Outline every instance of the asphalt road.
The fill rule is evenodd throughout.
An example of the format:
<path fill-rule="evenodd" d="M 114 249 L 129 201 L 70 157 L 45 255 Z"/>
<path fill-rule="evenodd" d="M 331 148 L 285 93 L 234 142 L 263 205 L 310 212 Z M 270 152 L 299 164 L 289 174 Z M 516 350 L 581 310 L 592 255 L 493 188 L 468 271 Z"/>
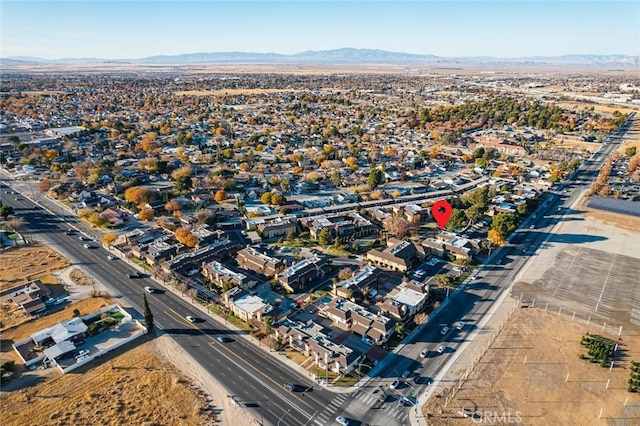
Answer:
<path fill-rule="evenodd" d="M 235 399 L 263 423 L 281 425 L 332 424 L 336 415 L 342 415 L 358 424 L 393 425 L 408 424 L 408 411 L 413 408 L 401 406 L 399 396 L 411 393 L 420 394 L 460 346 L 476 330 L 477 325 L 504 291 L 511 285 L 526 262 L 548 238 L 557 237 L 550 232 L 587 184 L 595 178 L 604 160 L 618 147 L 627 124 L 622 130 L 611 136 L 600 154 L 587 161 L 564 186 L 568 191 L 553 193 L 546 203 L 510 238 L 510 242 L 493 256 L 490 263 L 484 265 L 473 282 L 452 295 L 453 299 L 423 331 L 387 362 L 385 367 L 358 391 L 352 394 L 335 394 L 318 386 L 303 394 L 301 390 L 313 384 L 308 378 L 297 373 L 210 317 L 193 324 L 184 319 L 186 315 L 202 317 L 199 311 L 184 300 L 170 292 L 148 296 L 156 324 L 169 334 L 233 395 Z M 158 286 L 148 278 L 132 280 L 125 275 L 136 270 L 119 260 L 106 260 L 107 252 L 101 248 L 85 249 L 77 237 L 65 235 L 67 224 L 50 215 L 22 196 L 6 194 L 7 186 L 1 185 L 0 199 L 13 207 L 24 220 L 23 232 L 43 238 L 75 262 L 82 264 L 93 275 L 99 277 L 118 292 L 116 298 L 123 298 L 139 311 L 144 286 Z M 389 390 L 389 384 L 408 369 L 419 378 L 416 382 L 405 380 L 397 390 Z M 300 389 L 296 392 L 285 391 L 283 382 L 295 383 Z M 467 324 L 461 332 L 450 326 L 460 319 Z M 220 343 L 215 337 L 221 335 L 233 337 L 233 343 Z M 449 325 L 451 329 L 444 337 L 440 333 L 440 325 Z M 390 396 L 383 402 L 378 399 L 383 387 Z M 430 349 L 430 355 L 422 360 L 419 355 L 423 349 Z M 447 346 L 443 354 L 434 352 L 441 344 Z"/>
<path fill-rule="evenodd" d="M 559 241 L 563 238 L 562 234 L 552 234 L 553 227 L 564 218 L 564 214 L 570 211 L 571 206 L 597 176 L 605 160 L 618 148 L 629 125 L 625 124 L 620 130 L 609 137 L 601 152 L 588 161 L 556 191 L 551 191 L 546 201 L 537 210 L 510 238 L 508 244 L 502 247 L 480 270 L 473 281 L 454 293 L 446 308 L 430 319 L 429 324 L 394 356 L 364 387 L 355 394 L 353 400 L 344 410 L 345 417 L 376 425 L 398 425 L 407 424 L 406 418 L 409 410 L 413 408 L 409 402 L 406 407 L 401 404 L 400 396 L 419 395 L 425 391 L 444 366 L 464 342 L 470 339 L 472 333 L 479 331 L 477 325 L 503 293 L 509 288 L 529 259 L 550 240 Z M 395 391 L 388 386 L 396 379 L 400 379 L 402 383 Z M 378 400 L 382 388 L 389 396 L 384 403 Z M 462 320 L 466 326 L 459 331 L 452 325 Z M 404 370 L 410 370 L 412 374 L 409 379 L 401 379 Z M 449 326 L 449 332 L 444 336 L 440 334 L 441 326 Z M 426 358 L 419 357 L 423 349 L 430 350 Z M 442 344 L 447 348 L 440 355 L 437 350 Z M 417 383 L 412 377 L 418 377 Z"/>
<path fill-rule="evenodd" d="M 302 390 L 314 384 L 309 378 L 301 375 L 211 317 L 204 315 L 187 301 L 168 291 L 163 293 L 147 294 L 155 322 L 164 332 L 169 334 L 233 395 L 235 400 L 265 424 L 300 426 L 310 423 L 314 414 L 320 413 L 334 400 L 335 394 L 317 386 L 303 394 Z M 69 222 L 63 222 L 46 212 L 22 195 L 7 194 L 8 187 L 3 183 L 0 187 L 0 200 L 14 208 L 16 215 L 23 218 L 24 224 L 21 231 L 32 238 L 36 236 L 44 240 L 113 289 L 116 301 L 122 299 L 141 313 L 142 297 L 144 286 L 158 287 L 157 283 L 149 278 L 129 279 L 126 274 L 137 272 L 134 268 L 121 260 L 107 260 L 108 252 L 95 241 L 91 243 L 96 248 L 86 249 L 82 246 L 88 242 L 79 240 L 78 235 L 66 235 L 64 231 L 69 228 Z M 295 392 L 288 392 L 283 386 L 284 381 L 298 385 Z M 229 336 L 233 342 L 220 343 L 215 336 Z M 201 319 L 196 323 L 191 323 L 185 319 L 188 314 Z"/>

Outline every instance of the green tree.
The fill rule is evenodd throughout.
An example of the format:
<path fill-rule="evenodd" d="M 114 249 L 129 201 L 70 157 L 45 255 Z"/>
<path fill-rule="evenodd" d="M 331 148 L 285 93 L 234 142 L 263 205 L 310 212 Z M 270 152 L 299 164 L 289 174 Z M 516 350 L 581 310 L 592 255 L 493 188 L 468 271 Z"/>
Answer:
<path fill-rule="evenodd" d="M 475 204 L 465 210 L 465 215 L 468 220 L 473 223 L 474 223 L 483 217 L 485 208 L 479 204 Z"/>
<path fill-rule="evenodd" d="M 336 170 L 331 174 L 331 175 L 330 179 L 334 186 L 338 187 L 340 185 L 341 181 L 341 176 L 340 171 Z"/>
<path fill-rule="evenodd" d="M 368 184 L 369 188 L 373 189 L 380 185 L 382 182 L 382 171 L 376 168 L 372 168 L 369 175 L 368 180 Z"/>
<path fill-rule="evenodd" d="M 322 229 L 318 235 L 318 241 L 321 246 L 326 247 L 332 244 L 333 240 L 333 237 L 330 230 L 326 227 Z"/>
<path fill-rule="evenodd" d="M 502 236 L 506 238 L 508 236 L 517 228 L 518 224 L 518 216 L 513 213 L 499 213 L 493 217 L 491 228 L 496 231 Z"/>
<path fill-rule="evenodd" d="M 435 276 L 435 280 L 438 286 L 442 288 L 447 288 L 452 286 L 453 284 L 453 279 L 450 275 L 446 274 L 439 274 Z"/>
<path fill-rule="evenodd" d="M 146 296 L 146 294 L 143 294 L 143 308 L 144 312 L 143 313 L 145 325 L 149 333 L 153 331 L 154 324 L 153 315 L 150 309 Z"/>
<path fill-rule="evenodd" d="M 400 322 L 396 322 L 394 329 L 397 336 L 399 337 L 403 337 L 405 332 L 405 328 L 404 324 Z"/>
<path fill-rule="evenodd" d="M 637 148 L 634 146 L 630 146 L 625 149 L 625 155 L 630 158 L 631 157 L 633 157 L 636 153 L 637 152 Z"/>
<path fill-rule="evenodd" d="M 191 177 L 192 176 L 185 175 L 187 176 L 181 176 L 177 178 L 175 182 L 174 189 L 179 192 L 183 191 L 184 190 L 190 190 L 192 187 L 193 181 Z"/>
<path fill-rule="evenodd" d="M 14 208 L 8 205 L 0 204 L 0 216 L 6 221 L 8 217 L 9 216 L 14 214 Z"/>
<path fill-rule="evenodd" d="M 452 231 L 456 229 L 459 229 L 463 227 L 467 220 L 466 216 L 460 209 L 454 208 L 448 221 L 445 227 L 448 230 Z"/>

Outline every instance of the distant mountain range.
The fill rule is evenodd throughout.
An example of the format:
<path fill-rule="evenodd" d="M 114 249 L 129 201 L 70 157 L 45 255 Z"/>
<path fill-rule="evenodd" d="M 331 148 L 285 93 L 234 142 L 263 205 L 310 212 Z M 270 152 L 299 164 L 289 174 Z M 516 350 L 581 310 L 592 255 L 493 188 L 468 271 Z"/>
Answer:
<path fill-rule="evenodd" d="M 432 55 L 414 54 L 371 49 L 342 48 L 333 50 L 315 51 L 306 51 L 290 55 L 273 53 L 233 52 L 216 52 L 153 56 L 137 59 L 66 58 L 50 60 L 36 57 L 14 56 L 1 59 L 3 65 L 38 64 L 106 63 L 129 64 L 169 64 L 173 65 L 214 64 L 345 64 L 448 65 L 564 65 L 637 67 L 640 63 L 640 56 L 610 55 L 567 55 L 552 57 L 529 57 L 507 58 L 483 57 L 444 57 Z"/>

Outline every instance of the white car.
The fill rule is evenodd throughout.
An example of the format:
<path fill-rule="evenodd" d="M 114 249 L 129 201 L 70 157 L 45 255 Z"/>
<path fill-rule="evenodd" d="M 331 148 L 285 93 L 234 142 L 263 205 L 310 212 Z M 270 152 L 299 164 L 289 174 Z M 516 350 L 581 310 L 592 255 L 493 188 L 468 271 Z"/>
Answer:
<path fill-rule="evenodd" d="M 186 315 L 186 318 L 189 322 L 194 323 L 196 322 L 196 318 L 192 316 L 188 315 L 187 317 Z"/>
<path fill-rule="evenodd" d="M 464 328 L 465 324 L 464 322 L 460 321 L 455 324 L 455 328 L 458 330 L 462 330 Z"/>
<path fill-rule="evenodd" d="M 444 326 L 440 331 L 440 334 L 444 336 L 445 335 L 448 333 L 449 329 L 449 327 L 448 326 Z"/>
<path fill-rule="evenodd" d="M 84 246 L 83 244 L 84 248 L 89 249 L 91 246 L 88 244 L 84 244 Z"/>
<path fill-rule="evenodd" d="M 438 347 L 437 352 L 441 354 L 445 352 L 446 348 L 446 346 L 444 345 L 442 345 Z"/>
<path fill-rule="evenodd" d="M 366 336 L 363 336 L 362 339 L 363 342 L 369 345 L 373 345 L 374 343 L 374 341 L 370 338 Z"/>
<path fill-rule="evenodd" d="M 395 380 L 390 384 L 389 388 L 394 390 L 397 389 L 400 384 L 400 382 L 399 380 Z"/>
<path fill-rule="evenodd" d="M 425 349 L 421 351 L 420 356 L 422 358 L 426 358 L 429 352 L 429 350 L 427 349 Z"/>
<path fill-rule="evenodd" d="M 528 228 L 533 229 L 535 228 L 535 225 L 529 225 L 531 226 Z"/>
<path fill-rule="evenodd" d="M 108 255 L 107 258 L 109 260 L 114 260 L 115 258 L 114 256 L 110 255 Z"/>
<path fill-rule="evenodd" d="M 460 272 L 463 270 L 460 267 L 456 266 L 454 268 L 453 266 L 453 271 Z"/>
<path fill-rule="evenodd" d="M 148 293 L 153 294 L 155 290 L 153 290 L 155 289 L 149 286 L 145 286 L 144 288 Z M 187 318 L 188 320 L 188 317 Z"/>
<path fill-rule="evenodd" d="M 342 416 L 338 416 L 337 418 L 336 416 L 336 422 L 340 424 L 341 425 L 345 426 L 349 426 L 349 420 Z"/>

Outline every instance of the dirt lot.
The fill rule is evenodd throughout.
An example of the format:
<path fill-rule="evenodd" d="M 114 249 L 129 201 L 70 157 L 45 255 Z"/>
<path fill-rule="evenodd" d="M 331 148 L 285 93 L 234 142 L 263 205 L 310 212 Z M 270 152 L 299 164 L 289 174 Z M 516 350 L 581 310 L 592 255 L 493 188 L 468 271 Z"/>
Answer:
<path fill-rule="evenodd" d="M 48 247 L 35 245 L 10 249 L 2 253 L 2 261 L 0 264 L 0 290 L 33 279 L 42 279 L 46 284 L 47 280 L 43 277 L 49 277 L 52 272 L 62 269 L 68 266 L 69 262 L 61 255 Z"/>
<path fill-rule="evenodd" d="M 473 419 L 477 423 L 490 424 L 505 423 L 496 421 L 496 416 L 510 417 L 511 422 L 532 425 L 556 425 L 637 424 L 640 420 L 640 395 L 626 392 L 630 360 L 640 361 L 640 331 L 635 329 L 623 334 L 613 371 L 580 359 L 578 355 L 587 351 L 579 344 L 581 337 L 587 332 L 605 335 L 600 326 L 574 321 L 569 318 L 535 308 L 517 310 L 446 409 L 442 408 L 444 398 L 431 398 L 424 408 L 423 415 L 433 415 L 427 422 L 431 425 L 470 424 L 470 420 L 462 417 L 460 413 L 464 409 L 482 413 L 485 419 Z M 617 339 L 617 335 L 610 336 L 613 340 Z"/>
<path fill-rule="evenodd" d="M 83 273 L 82 271 L 76 268 L 74 268 L 70 273 L 70 277 L 73 281 L 75 284 L 85 286 L 94 284 L 94 281 Z"/>
<path fill-rule="evenodd" d="M 89 425 L 102 424 L 119 425 L 123 424 L 148 425 L 160 424 L 171 425 L 199 425 L 215 423 L 215 410 L 208 404 L 205 393 L 188 379 L 180 375 L 176 370 L 158 351 L 160 341 L 156 339 L 129 350 L 107 362 L 102 362 L 78 373 L 65 374 L 54 373 L 43 382 L 20 391 L 4 392 L 2 398 L 3 425 Z"/>

